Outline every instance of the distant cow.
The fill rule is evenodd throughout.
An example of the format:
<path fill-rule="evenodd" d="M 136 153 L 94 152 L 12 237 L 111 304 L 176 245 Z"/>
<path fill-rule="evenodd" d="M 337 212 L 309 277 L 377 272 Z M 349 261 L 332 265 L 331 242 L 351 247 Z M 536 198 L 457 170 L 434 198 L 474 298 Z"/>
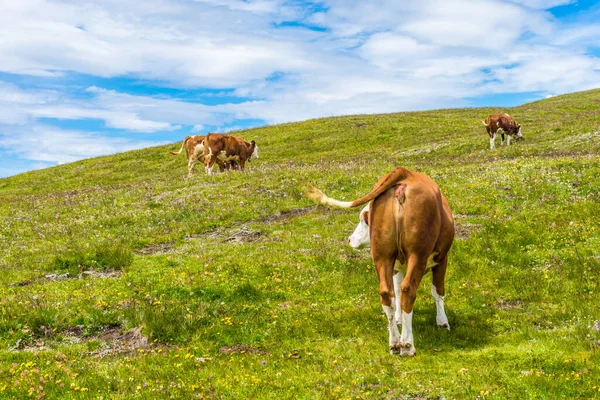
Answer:
<path fill-rule="evenodd" d="M 490 149 L 494 149 L 495 145 L 496 133 L 501 130 L 501 146 L 504 142 L 504 134 L 507 133 L 507 145 L 510 145 L 511 136 L 515 135 L 515 140 L 522 139 L 521 125 L 516 123 L 514 119 L 509 114 L 503 113 L 505 114 L 497 114 L 489 115 L 483 122 L 490 137 Z"/>
<path fill-rule="evenodd" d="M 204 147 L 203 143 L 205 136 L 196 135 L 198 136 L 187 136 L 184 140 L 180 149 L 178 152 L 173 151 L 169 152 L 174 155 L 179 155 L 185 147 L 188 163 L 188 177 L 192 177 L 192 172 L 195 166 L 198 161 L 203 162 L 204 158 Z"/>
<path fill-rule="evenodd" d="M 178 152 L 173 151 L 169 152 L 174 155 L 179 155 L 185 147 L 185 149 L 188 162 L 188 177 L 191 177 L 194 168 L 197 162 L 204 163 L 204 142 L 205 136 L 198 135 L 194 136 L 187 136 L 184 140 L 180 149 Z M 218 164 L 221 171 L 231 166 L 218 160 Z"/>
<path fill-rule="evenodd" d="M 351 246 L 358 247 L 370 244 L 372 256 L 380 285 L 380 300 L 388 321 L 389 345 L 391 354 L 414 355 L 416 351 L 412 331 L 412 313 L 418 287 L 424 274 L 431 269 L 433 277 L 431 291 L 436 303 L 437 314 L 436 321 L 437 325 L 450 329 L 444 309 L 444 281 L 448 258 L 448 253 L 454 238 L 454 222 L 449 205 L 436 183 L 426 175 L 399 167 L 380 179 L 371 192 L 360 199 L 349 202 L 343 202 L 326 197 L 319 189 L 312 187 L 305 195 L 320 203 L 343 208 L 354 207 L 369 203 L 361 212 L 361 222 L 349 240 Z M 401 321 L 402 333 L 398 331 L 397 324 Z"/>
<path fill-rule="evenodd" d="M 204 163 L 207 173 L 210 174 L 215 162 L 232 163 L 236 163 L 243 172 L 245 169 L 245 163 L 253 158 L 258 158 L 258 148 L 254 140 L 249 143 L 239 137 L 223 134 L 214 134 L 212 133 L 207 135 L 204 141 Z"/>

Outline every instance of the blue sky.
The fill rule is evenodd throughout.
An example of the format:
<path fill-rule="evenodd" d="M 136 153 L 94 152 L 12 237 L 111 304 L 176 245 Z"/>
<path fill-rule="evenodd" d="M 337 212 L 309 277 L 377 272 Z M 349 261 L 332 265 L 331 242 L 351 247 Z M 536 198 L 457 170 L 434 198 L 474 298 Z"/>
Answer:
<path fill-rule="evenodd" d="M 0 41 L 0 177 L 80 159 L 178 141 L 190 133 L 224 132 L 236 129 L 336 115 L 391 112 L 452 107 L 497 106 L 507 107 L 559 94 L 600 87 L 600 5 L 597 1 L 543 0 L 433 0 L 411 1 L 385 0 L 158 0 L 132 1 L 23 0 L 4 2 L 0 16 L 0 36 L 11 39 Z"/>

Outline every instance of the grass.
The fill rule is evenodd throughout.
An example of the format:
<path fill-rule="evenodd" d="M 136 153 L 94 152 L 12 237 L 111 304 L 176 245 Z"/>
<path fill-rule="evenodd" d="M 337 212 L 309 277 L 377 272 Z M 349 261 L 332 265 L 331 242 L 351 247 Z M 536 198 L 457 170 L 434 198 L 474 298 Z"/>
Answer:
<path fill-rule="evenodd" d="M 439 398 L 600 398 L 600 225 L 600 89 L 557 97 L 508 110 L 523 126 L 525 141 L 491 150 L 481 119 L 501 109 L 467 109 L 327 118 L 237 132 L 241 136 L 258 141 L 261 158 L 247 165 L 247 173 L 233 172 L 208 176 L 201 171 L 186 181 L 186 161 L 168 154 L 179 143 L 77 162 L 0 180 L 0 398 L 276 398 L 434 399 Z M 450 254 L 446 304 L 452 332 L 435 328 L 435 307 L 425 281 L 419 291 L 413 320 L 417 357 L 402 358 L 388 354 L 386 321 L 379 306 L 378 285 L 368 251 L 354 252 L 345 242 L 358 220 L 358 210 L 334 210 L 316 206 L 300 195 L 300 188 L 310 181 L 333 197 L 347 200 L 360 197 L 397 164 L 426 173 L 439 183 L 455 214 L 458 235 Z"/>

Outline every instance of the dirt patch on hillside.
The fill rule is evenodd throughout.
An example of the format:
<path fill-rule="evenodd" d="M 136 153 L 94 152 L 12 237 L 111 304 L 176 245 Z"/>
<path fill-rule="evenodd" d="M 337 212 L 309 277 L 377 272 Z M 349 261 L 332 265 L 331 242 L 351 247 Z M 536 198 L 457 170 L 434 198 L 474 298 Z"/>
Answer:
<path fill-rule="evenodd" d="M 13 346 L 9 346 L 8 351 L 13 352 L 25 351 L 34 352 L 45 350 L 48 348 L 44 340 L 40 338 L 30 343 L 25 343 L 22 339 L 18 339 Z"/>
<path fill-rule="evenodd" d="M 122 275 L 122 271 L 109 270 L 105 271 L 86 270 L 76 275 L 73 275 L 69 273 L 52 273 L 44 275 L 44 276 L 12 283 L 7 286 L 12 287 L 22 287 L 31 285 L 36 283 L 55 282 L 70 279 L 99 279 L 116 278 Z"/>
<path fill-rule="evenodd" d="M 234 231 L 230 232 L 230 236 L 225 239 L 226 242 L 233 243 L 249 243 L 257 241 L 264 236 L 261 232 L 257 230 L 253 230 L 243 227 Z"/>
<path fill-rule="evenodd" d="M 471 223 L 464 221 L 459 221 L 461 222 L 456 222 L 455 227 L 455 239 L 460 240 L 466 240 L 470 238 L 472 234 L 477 232 L 481 229 L 481 225 Z"/>
<path fill-rule="evenodd" d="M 101 342 L 97 349 L 89 352 L 93 357 L 101 358 L 115 354 L 130 353 L 141 349 L 145 350 L 150 347 L 148 340 L 141 332 L 142 328 L 141 326 L 131 330 L 124 332 L 120 326 L 110 326 L 104 327 L 101 331 L 94 335 L 86 336 L 84 326 L 74 326 L 66 329 L 60 333 L 64 341 L 75 343 L 82 343 L 94 341 Z"/>
<path fill-rule="evenodd" d="M 282 211 L 265 217 L 214 229 L 206 232 L 186 235 L 186 239 L 201 239 L 203 238 L 214 239 L 229 243 L 249 243 L 268 240 L 280 240 L 276 238 L 269 238 L 266 233 L 257 229 L 248 228 L 251 224 L 269 224 L 276 223 L 307 214 L 316 209 L 315 205 L 310 207 L 298 208 Z M 345 211 L 325 208 L 321 208 L 316 215 L 326 215 L 343 213 Z M 139 254 L 146 254 L 139 251 L 135 251 Z M 168 244 L 162 244 L 165 246 L 173 246 Z"/>
<path fill-rule="evenodd" d="M 142 326 L 125 332 L 118 326 L 109 326 L 102 328 L 96 335 L 86 336 L 86 332 L 84 327 L 80 325 L 78 326 L 72 326 L 58 332 L 49 327 L 41 326 L 37 333 L 43 335 L 34 340 L 27 342 L 20 339 L 8 350 L 12 351 L 28 351 L 35 352 L 51 348 L 58 343 L 64 344 L 65 343 L 77 344 L 95 341 L 99 341 L 100 343 L 97 349 L 89 352 L 89 354 L 95 357 L 100 358 L 115 354 L 130 353 L 141 349 L 145 350 L 150 347 L 148 340 L 141 332 Z"/>
<path fill-rule="evenodd" d="M 316 209 L 315 217 L 318 217 L 326 215 L 339 214 L 346 212 L 346 210 L 340 209 L 333 209 L 324 207 L 316 208 L 319 206 L 309 206 L 311 207 L 300 208 L 283 211 L 253 222 L 267 223 L 271 223 L 284 221 L 289 219 L 307 214 Z"/>
<path fill-rule="evenodd" d="M 496 303 L 496 307 L 500 309 L 519 309 L 523 308 L 523 303 L 519 300 L 511 300 L 509 301 L 501 300 Z"/>
<path fill-rule="evenodd" d="M 28 280 L 24 280 L 14 283 L 9 284 L 8 287 L 21 287 L 28 286 L 38 281 L 38 279 L 30 279 Z"/>
<path fill-rule="evenodd" d="M 103 332 L 94 339 L 102 341 L 102 346 L 96 350 L 89 353 L 94 357 L 101 358 L 115 354 L 130 353 L 136 351 L 149 349 L 150 346 L 147 338 L 141 332 L 142 327 L 141 326 L 129 331 L 124 332 L 118 327 L 111 328 Z"/>
<path fill-rule="evenodd" d="M 116 278 L 122 275 L 122 271 L 118 270 L 97 271 L 93 270 L 86 270 L 76 275 L 72 275 L 69 273 L 60 274 L 54 273 L 45 275 L 45 280 L 50 281 L 58 281 L 68 279 L 99 279 Z"/>
<path fill-rule="evenodd" d="M 151 244 L 141 249 L 134 250 L 134 253 L 141 255 L 146 255 L 161 254 L 170 252 L 174 247 L 174 243 L 160 243 L 158 244 Z"/>
<path fill-rule="evenodd" d="M 309 207 L 299 208 L 278 212 L 272 215 L 256 221 L 254 222 L 260 222 L 269 223 L 276 222 L 287 219 L 306 214 L 315 208 L 313 205 Z"/>
<path fill-rule="evenodd" d="M 267 239 L 266 234 L 258 230 L 248 228 L 247 224 L 244 224 L 235 228 L 229 227 L 222 227 L 208 232 L 197 234 L 188 235 L 188 238 L 196 239 L 201 238 L 206 238 L 220 240 L 218 241 L 229 243 L 251 243 Z"/>

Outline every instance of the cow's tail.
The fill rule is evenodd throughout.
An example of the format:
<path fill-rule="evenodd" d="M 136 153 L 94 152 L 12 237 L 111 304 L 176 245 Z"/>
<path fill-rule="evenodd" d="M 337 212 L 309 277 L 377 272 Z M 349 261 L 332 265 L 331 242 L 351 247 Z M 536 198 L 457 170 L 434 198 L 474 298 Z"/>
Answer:
<path fill-rule="evenodd" d="M 180 150 L 178 152 L 172 151 L 170 151 L 171 154 L 176 156 L 180 154 L 183 150 L 187 141 L 189 138 L 190 137 L 186 137 L 182 143 Z"/>
<path fill-rule="evenodd" d="M 359 206 L 369 202 L 374 199 L 399 182 L 407 178 L 410 172 L 404 168 L 399 167 L 381 179 L 370 193 L 360 198 L 353 201 L 344 202 L 334 199 L 328 197 L 317 188 L 312 185 L 310 185 L 308 189 L 304 194 L 309 198 L 320 204 L 328 205 L 341 208 L 351 208 Z"/>

